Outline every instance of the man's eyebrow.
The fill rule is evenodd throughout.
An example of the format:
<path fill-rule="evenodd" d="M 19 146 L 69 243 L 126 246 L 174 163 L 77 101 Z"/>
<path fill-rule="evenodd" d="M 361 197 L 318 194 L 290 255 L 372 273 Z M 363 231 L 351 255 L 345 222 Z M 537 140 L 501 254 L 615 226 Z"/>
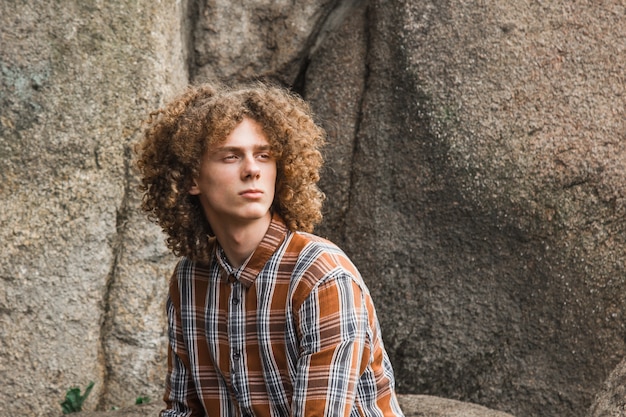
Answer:
<path fill-rule="evenodd" d="M 214 148 L 213 152 L 235 152 L 240 151 L 244 148 L 243 147 L 231 146 L 221 146 Z M 253 148 L 256 151 L 260 151 L 271 150 L 271 145 L 267 144 L 260 144 L 258 145 L 254 145 Z"/>

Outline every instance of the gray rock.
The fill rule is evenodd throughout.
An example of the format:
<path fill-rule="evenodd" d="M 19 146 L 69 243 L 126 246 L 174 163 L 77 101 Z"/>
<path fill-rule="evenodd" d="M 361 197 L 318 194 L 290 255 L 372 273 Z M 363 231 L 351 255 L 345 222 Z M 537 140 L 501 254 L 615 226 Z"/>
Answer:
<path fill-rule="evenodd" d="M 624 5 L 619 2 L 520 2 L 362 1 L 286 3 L 160 2 L 116 1 L 101 3 L 0 2 L 0 236 L 3 246 L 0 262 L 0 408 L 12 415 L 56 416 L 66 388 L 97 381 L 85 409 L 106 409 L 133 403 L 136 396 L 160 397 L 163 384 L 165 345 L 162 305 L 174 259 L 167 254 L 160 231 L 139 213 L 130 149 L 147 114 L 192 79 L 196 83 L 213 77 L 232 80 L 261 76 L 291 84 L 308 99 L 330 134 L 322 186 L 329 199 L 319 233 L 339 243 L 359 266 L 375 298 L 388 351 L 395 366 L 399 390 L 459 399 L 526 416 L 583 416 L 598 394 L 593 413 L 617 413 L 624 385 L 620 366 L 602 387 L 609 371 L 625 356 L 626 274 L 623 267 L 626 250 L 626 157 Z"/>
<path fill-rule="evenodd" d="M 625 28 L 617 22 L 624 14 L 624 6 L 615 2 L 600 7 L 567 2 L 531 3 L 395 2 L 393 6 L 376 1 L 369 3 L 364 28 L 368 42 L 363 65 L 367 69 L 361 98 L 347 101 L 360 103 L 359 110 L 347 112 L 346 126 L 355 126 L 354 146 L 326 158 L 331 167 L 350 160 L 351 170 L 334 172 L 341 178 L 324 183 L 332 195 L 335 184 L 350 184 L 345 211 L 330 212 L 326 219 L 335 231 L 340 224 L 343 247 L 361 269 L 377 303 L 387 347 L 395 366 L 400 392 L 418 392 L 467 400 L 529 416 L 584 415 L 607 373 L 626 352 L 623 341 L 626 300 L 624 200 L 626 150 L 624 144 L 626 95 L 621 77 L 626 62 L 621 41 Z M 341 39 L 330 38 L 316 56 L 331 59 L 310 65 L 333 73 L 307 74 L 320 119 L 338 120 L 331 101 L 318 100 L 342 82 L 324 84 L 329 79 L 342 80 L 342 69 L 349 74 L 354 61 L 342 68 L 331 65 L 341 49 Z"/>
<path fill-rule="evenodd" d="M 597 395 L 589 413 L 589 417 L 622 417 L 626 416 L 626 358 L 614 369 L 600 391 Z"/>
<path fill-rule="evenodd" d="M 366 2 L 347 2 L 350 9 L 343 14 L 344 19 L 326 39 L 316 49 L 306 70 L 303 94 L 314 109 L 328 134 L 327 144 L 324 149 L 325 163 L 321 177 L 320 186 L 326 194 L 326 200 L 323 208 L 324 220 L 315 232 L 343 247 L 346 228 L 345 219 L 349 209 L 353 166 L 353 152 L 360 120 L 361 102 L 364 93 L 367 71 L 365 59 L 367 52 L 367 13 Z"/>
<path fill-rule="evenodd" d="M 405 417 L 513 417 L 511 414 L 489 409 L 485 407 L 470 403 L 432 396 L 422 395 L 402 395 L 398 398 Z"/>
<path fill-rule="evenodd" d="M 160 409 L 163 409 L 163 404 L 154 402 L 155 403 L 150 403 L 141 405 L 137 405 L 110 411 L 87 411 L 74 414 L 77 417 L 158 417 Z"/>
<path fill-rule="evenodd" d="M 401 407 L 406 417 L 513 417 L 509 414 L 497 411 L 473 404 L 447 399 L 430 396 L 418 395 L 404 395 L 399 397 Z M 161 404 L 146 404 L 148 405 L 135 406 L 115 411 L 105 412 L 84 412 L 76 414 L 76 417 L 145 417 L 152 416 L 156 417 L 162 408 Z"/>
<path fill-rule="evenodd" d="M 326 1 L 277 2 L 266 0 L 249 1 L 235 8 L 229 0 L 202 2 L 194 18 L 194 79 L 197 83 L 202 80 L 226 80 L 255 78 L 260 76 L 278 79 L 287 84 L 293 83 L 305 62 L 310 50 L 314 48 L 317 35 L 322 31 L 325 22 L 338 1 Z"/>
<path fill-rule="evenodd" d="M 85 387 L 90 380 L 97 381 L 86 407 L 94 407 L 99 400 L 106 406 L 106 391 L 113 388 L 118 374 L 134 375 L 133 381 L 151 379 L 128 388 L 132 391 L 160 389 L 162 376 L 155 376 L 155 360 L 162 350 L 155 348 L 162 338 L 164 321 L 151 314 L 162 301 L 154 286 L 166 279 L 155 264 L 136 265 L 127 260 L 164 250 L 155 243 L 163 240 L 143 218 L 135 223 L 140 249 L 122 241 L 126 218 L 121 212 L 131 192 L 129 180 L 130 146 L 148 112 L 186 82 L 180 26 L 180 1 L 161 1 L 158 8 L 150 1 L 71 2 L 55 3 L 36 1 L 26 3 L 0 2 L 0 202 L 0 240 L 3 246 L 0 261 L 0 407 L 5 415 L 57 416 L 66 389 L 74 385 Z M 121 346 L 127 336 L 136 342 L 134 352 L 127 354 L 120 368 L 112 359 L 125 353 L 122 346 L 112 353 L 109 335 L 114 335 Z M 124 268 L 128 280 L 144 279 L 143 283 L 120 284 L 117 270 Z M 114 313 L 116 320 L 128 323 L 126 331 L 111 332 Z M 121 284 L 134 289 L 123 297 L 112 296 Z M 116 308 L 118 302 L 127 306 L 126 312 Z"/>

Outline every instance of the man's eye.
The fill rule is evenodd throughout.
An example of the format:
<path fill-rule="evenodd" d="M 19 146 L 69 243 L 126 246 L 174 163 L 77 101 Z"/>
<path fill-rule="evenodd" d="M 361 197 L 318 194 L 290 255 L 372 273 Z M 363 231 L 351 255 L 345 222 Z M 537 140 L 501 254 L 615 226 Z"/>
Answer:
<path fill-rule="evenodd" d="M 271 154 L 269 153 L 262 153 L 257 156 L 261 159 L 271 159 Z"/>
<path fill-rule="evenodd" d="M 224 160 L 228 161 L 231 160 L 235 160 L 237 159 L 237 155 L 231 154 L 230 155 L 226 155 L 224 158 Z"/>

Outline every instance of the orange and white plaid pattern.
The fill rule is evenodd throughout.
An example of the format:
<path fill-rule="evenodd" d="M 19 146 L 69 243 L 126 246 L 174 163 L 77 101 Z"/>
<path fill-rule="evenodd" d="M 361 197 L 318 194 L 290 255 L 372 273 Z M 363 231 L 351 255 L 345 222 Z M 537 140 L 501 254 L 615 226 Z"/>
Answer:
<path fill-rule="evenodd" d="M 165 396 L 166 408 L 160 417 L 205 416 L 231 417 L 236 416 L 276 417 L 281 416 L 402 416 L 395 392 L 392 367 L 383 346 L 379 326 L 371 296 L 355 266 L 337 246 L 314 235 L 288 231 L 280 217 L 275 215 L 265 237 L 248 261 L 238 270 L 232 269 L 218 244 L 210 264 L 202 265 L 183 258 L 177 266 L 171 281 L 167 306 L 170 344 Z"/>

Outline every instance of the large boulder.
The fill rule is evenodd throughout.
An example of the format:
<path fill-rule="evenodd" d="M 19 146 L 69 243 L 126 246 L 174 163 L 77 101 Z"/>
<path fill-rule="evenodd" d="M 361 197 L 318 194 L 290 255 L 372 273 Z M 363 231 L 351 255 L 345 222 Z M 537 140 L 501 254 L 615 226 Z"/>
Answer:
<path fill-rule="evenodd" d="M 400 395 L 399 398 L 400 405 L 406 417 L 514 417 L 510 414 L 491 409 L 475 404 L 438 397 L 423 395 Z"/>
<path fill-rule="evenodd" d="M 475 402 L 521 415 L 584 415 L 606 376 L 625 353 L 626 276 L 624 272 L 626 192 L 626 94 L 623 76 L 626 65 L 624 5 L 616 0 L 597 4 L 564 1 L 540 2 L 370 1 L 365 12 L 356 12 L 312 56 L 303 90 L 331 134 L 323 186 L 334 199 L 340 191 L 339 206 L 329 213 L 319 231 L 340 243 L 363 272 L 376 300 L 386 341 L 402 392 L 425 393 Z M 363 74 L 362 82 L 353 81 L 354 74 Z"/>
<path fill-rule="evenodd" d="M 626 417 L 626 359 L 624 359 L 613 371 L 605 382 L 602 388 L 596 396 L 589 414 L 590 417 Z"/>
<path fill-rule="evenodd" d="M 418 395 L 403 395 L 399 397 L 400 405 L 406 417 L 514 417 L 509 414 L 493 410 L 474 404 L 430 396 Z M 155 417 L 162 408 L 162 404 L 156 403 L 150 403 L 152 404 L 129 407 L 115 411 L 107 412 L 83 412 L 76 414 L 76 417 Z"/>
<path fill-rule="evenodd" d="M 319 233 L 339 243 L 358 265 L 374 296 L 400 391 L 457 399 L 524 416 L 584 415 L 610 372 L 626 354 L 624 317 L 626 313 L 625 228 L 626 164 L 624 6 L 619 0 L 591 4 L 582 1 L 522 2 L 396 1 L 272 2 L 117 1 L 105 2 L 29 2 L 16 8 L 14 2 L 0 2 L 0 199 L 0 240 L 4 243 L 0 266 L 0 408 L 12 415 L 58 415 L 65 389 L 97 381 L 85 409 L 132 405 L 136 396 L 160 397 L 163 387 L 165 344 L 163 302 L 174 260 L 165 250 L 162 233 L 139 213 L 131 147 L 147 114 L 190 81 L 196 83 L 215 78 L 231 81 L 260 76 L 290 85 L 308 99 L 329 135 L 322 186 L 329 199 Z M 613 393 L 624 389 L 619 367 L 607 382 Z"/>
<path fill-rule="evenodd" d="M 194 47 L 192 74 L 195 80 L 222 80 L 231 81 L 262 77 L 274 78 L 288 85 L 293 84 L 307 62 L 309 53 L 327 33 L 325 22 L 333 21 L 333 10 L 338 8 L 339 1 L 322 1 L 310 0 L 295 2 L 289 1 L 251 0 L 235 5 L 229 0 L 217 0 L 209 2 L 199 2 L 192 19 L 193 23 Z"/>
<path fill-rule="evenodd" d="M 3 248 L 0 263 L 0 408 L 3 415 L 59 416 L 60 402 L 69 386 L 84 386 L 91 380 L 97 382 L 86 406 L 93 407 L 99 402 L 108 409 L 108 393 L 126 392 L 118 398 L 122 405 L 133 396 L 160 392 L 163 363 L 164 320 L 157 310 L 164 296 L 167 276 L 162 273 L 166 260 L 162 236 L 143 219 L 132 214 L 137 199 L 130 171 L 130 147 L 147 112 L 187 83 L 183 55 L 180 2 L 165 0 L 157 7 L 153 1 L 65 2 L 0 2 L 0 201 L 0 239 Z M 134 222 L 132 239 L 126 231 L 128 220 Z"/>

